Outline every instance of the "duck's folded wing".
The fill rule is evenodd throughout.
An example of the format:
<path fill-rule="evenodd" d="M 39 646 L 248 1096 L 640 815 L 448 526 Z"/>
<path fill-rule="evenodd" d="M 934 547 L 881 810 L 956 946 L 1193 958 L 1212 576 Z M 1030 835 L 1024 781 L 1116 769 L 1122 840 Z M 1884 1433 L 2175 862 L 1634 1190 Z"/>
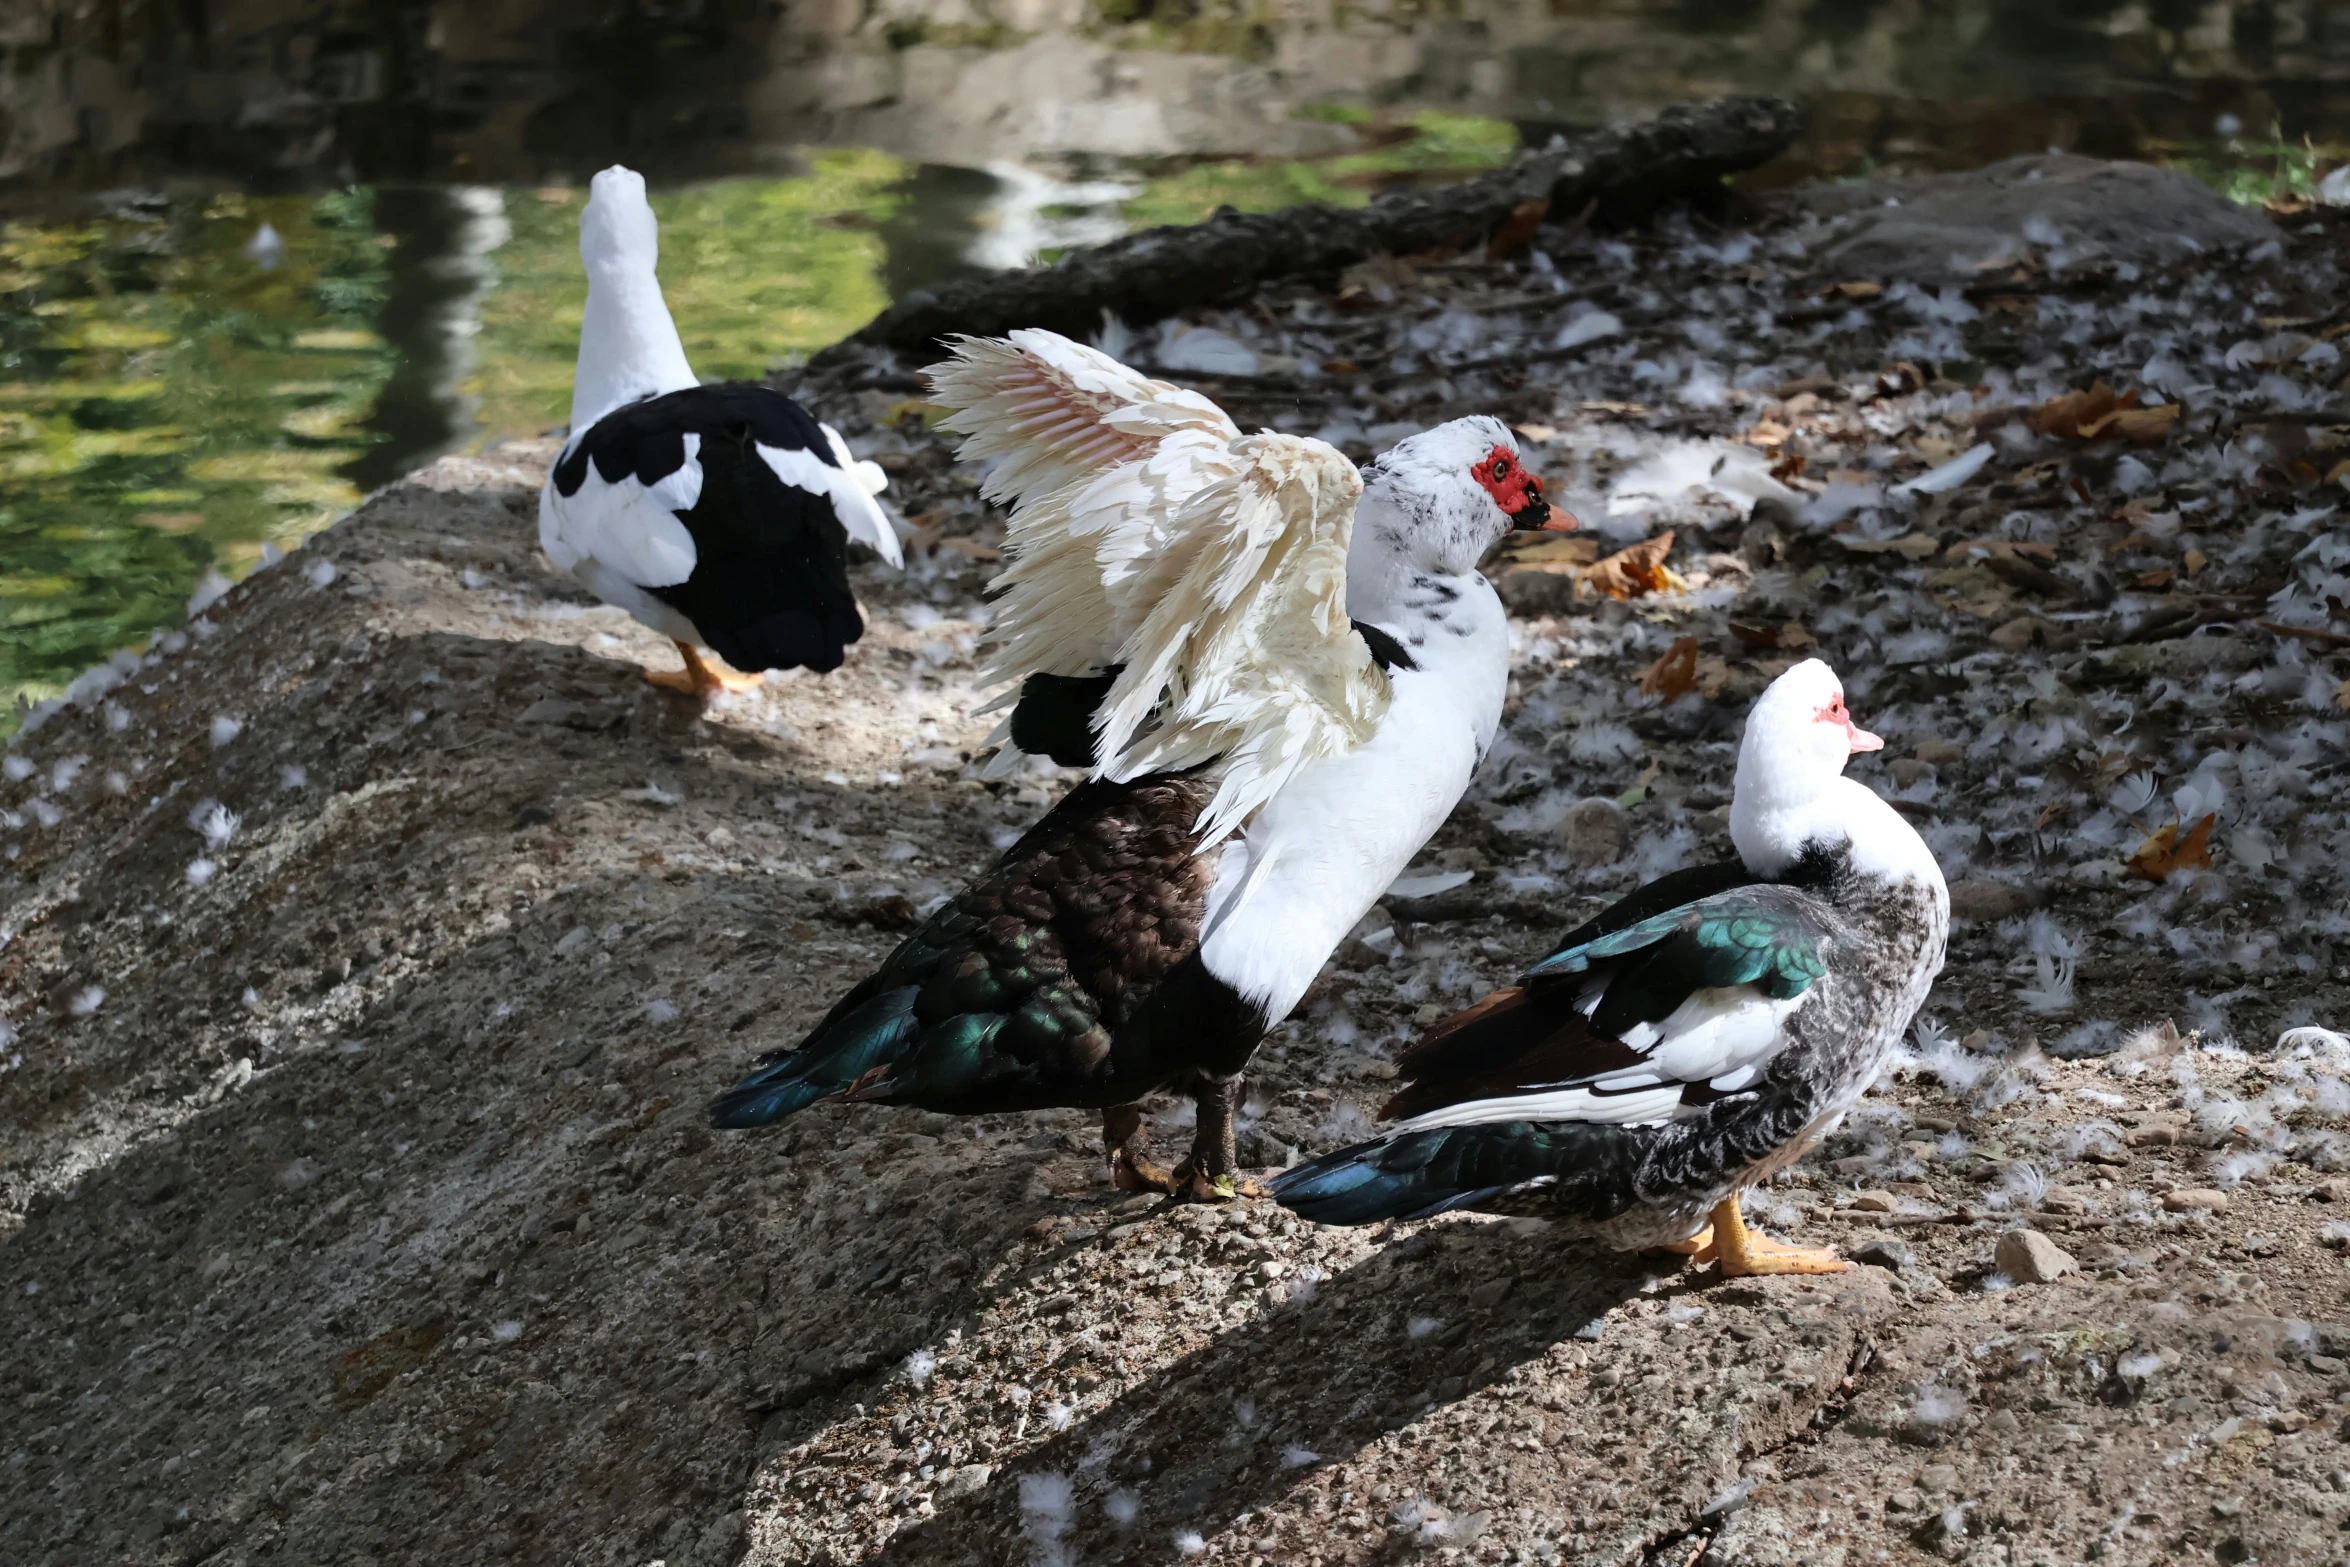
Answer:
<path fill-rule="evenodd" d="M 1751 1089 L 1788 1039 L 1786 1024 L 1822 973 L 1839 922 L 1825 902 L 1798 888 L 1767 884 L 1736 887 L 1632 922 L 1547 957 L 1513 986 L 1440 1023 L 1398 1063 L 1407 1084 L 1385 1109 L 1408 1130 L 1520 1121 L 1654 1125 Z"/>
<path fill-rule="evenodd" d="M 997 460 L 986 493 L 1013 502 L 988 675 L 998 683 L 1113 678 L 1089 716 L 1095 776 L 1117 781 L 1220 762 L 1219 788 L 1200 819 L 1203 845 L 1215 843 L 1267 800 L 1303 765 L 1362 745 L 1385 712 L 1390 689 L 1344 610 L 1346 556 L 1362 482 L 1353 464 L 1326 443 L 1268 432 L 1244 437 L 1212 403 L 1047 332 L 1024 330 L 1003 341 L 964 339 L 954 359 L 929 371 L 936 400 L 953 410 L 944 427 L 964 434 L 964 456 Z M 1051 755 L 1085 754 L 1039 714 L 1029 729 L 1058 736 Z M 1064 705 L 1079 688 L 1051 687 L 1052 701 Z"/>
<path fill-rule="evenodd" d="M 714 1124 L 735 1129 L 767 1124 L 820 1100 L 839 1097 L 968 1112 L 1103 1102 L 1092 1092 L 1131 1067 L 1124 1054 L 1197 1028 L 1215 997 L 1186 982 L 1213 865 L 1194 856 L 1191 826 L 1203 792 L 1189 780 L 1160 780 L 1133 786 L 1093 783 L 1074 790 L 976 882 L 935 912 L 813 1029 L 798 1048 L 765 1057 L 711 1107 Z"/>

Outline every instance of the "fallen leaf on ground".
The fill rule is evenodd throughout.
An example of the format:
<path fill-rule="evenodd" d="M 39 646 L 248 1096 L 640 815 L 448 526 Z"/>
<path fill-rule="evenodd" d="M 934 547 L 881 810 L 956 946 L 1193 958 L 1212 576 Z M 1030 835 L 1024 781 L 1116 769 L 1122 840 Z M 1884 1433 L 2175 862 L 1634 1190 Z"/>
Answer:
<path fill-rule="evenodd" d="M 1748 647 L 1797 651 L 1817 645 L 1817 639 L 1798 622 L 1791 621 L 1779 625 L 1730 623 L 1729 629 L 1736 640 Z"/>
<path fill-rule="evenodd" d="M 1675 640 L 1669 649 L 1649 666 L 1641 677 L 1640 690 L 1645 694 L 1659 697 L 1669 702 L 1696 689 L 1699 642 L 1694 636 L 1684 636 Z"/>
<path fill-rule="evenodd" d="M 1598 559 L 1600 546 L 1597 539 L 1581 534 L 1562 535 L 1546 534 L 1509 534 L 1502 561 L 1504 569 L 1572 574 L 1590 566 Z"/>
<path fill-rule="evenodd" d="M 1848 300 L 1859 301 L 1875 298 L 1883 294 L 1884 288 L 1881 283 L 1863 280 L 1836 283 L 1823 291 L 1822 297 L 1839 296 Z"/>
<path fill-rule="evenodd" d="M 2350 712 L 2350 679 L 2337 684 L 2333 697 L 2333 705 L 2339 710 Z"/>
<path fill-rule="evenodd" d="M 1417 268 L 1397 257 L 1381 254 L 1344 268 L 1339 275 L 1337 297 L 1341 305 L 1358 308 L 1391 303 L 1403 292 L 1413 287 L 1418 277 Z"/>
<path fill-rule="evenodd" d="M 2101 380 L 2089 389 L 2053 398 L 2027 415 L 2027 424 L 2034 432 L 2078 440 L 2123 439 L 2139 444 L 2153 444 L 2165 438 L 2181 414 L 2181 405 L 2173 403 L 2147 407 L 2137 393 L 2117 394 Z"/>
<path fill-rule="evenodd" d="M 1524 247 L 1538 232 L 1549 208 L 1549 198 L 1543 197 L 1519 203 L 1491 235 L 1487 244 L 1487 259 L 1498 259 L 1507 256 Z"/>
<path fill-rule="evenodd" d="M 968 537 L 953 537 L 939 541 L 938 548 L 955 552 L 975 562 L 988 563 L 999 561 L 1002 557 L 1001 549 Z"/>
<path fill-rule="evenodd" d="M 1665 564 L 1675 539 L 1674 530 L 1667 530 L 1656 537 L 1627 548 L 1592 564 L 1584 578 L 1594 590 L 1621 601 L 1652 593 L 1677 591 L 1687 584 Z"/>
<path fill-rule="evenodd" d="M 2148 837 L 2129 857 L 2126 867 L 2132 875 L 2151 882 L 2160 882 L 2179 869 L 2208 867 L 2211 863 L 2208 842 L 2217 817 L 2208 813 L 2182 833 L 2179 823 L 2167 824 Z"/>
<path fill-rule="evenodd" d="M 2199 575 L 2208 563 L 2208 556 L 2199 550 L 2189 549 L 2181 559 L 2187 576 L 2191 579 Z"/>
<path fill-rule="evenodd" d="M 2056 546 L 2044 542 L 1987 538 L 1953 542 L 1948 548 L 1947 555 L 1954 559 L 2035 557 L 2043 561 L 2053 562 L 2057 557 Z"/>
<path fill-rule="evenodd" d="M 1869 539 L 1839 535 L 1836 540 L 1848 551 L 1865 554 L 1896 553 L 1910 560 L 1923 560 L 1942 548 L 1939 537 L 1920 532 L 1889 539 Z"/>

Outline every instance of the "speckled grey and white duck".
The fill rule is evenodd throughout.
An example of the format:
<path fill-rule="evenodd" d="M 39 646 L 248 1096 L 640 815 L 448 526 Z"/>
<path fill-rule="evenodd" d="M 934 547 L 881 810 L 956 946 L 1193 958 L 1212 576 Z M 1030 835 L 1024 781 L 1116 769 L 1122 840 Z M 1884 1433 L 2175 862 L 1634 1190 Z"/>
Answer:
<path fill-rule="evenodd" d="M 1439 1023 L 1398 1063 L 1406 1083 L 1383 1112 L 1401 1123 L 1383 1137 L 1324 1156 L 1281 1176 L 1274 1194 L 1304 1217 L 1346 1225 L 1460 1209 L 1543 1216 L 1622 1249 L 1668 1247 L 1720 1262 L 1725 1275 L 1830 1272 L 1848 1267 L 1832 1251 L 1796 1248 L 1744 1228 L 1739 1193 L 1787 1165 L 1833 1128 L 1878 1074 L 1941 970 L 1948 919 L 1948 891 L 1929 848 L 1897 811 L 1842 770 L 1851 755 L 1883 744 L 1853 724 L 1836 673 L 1811 659 L 1780 675 L 1751 712 L 1740 750 L 1730 822 L 1738 859 L 1676 872 L 1643 887 L 1574 932 L 1519 981 Z"/>

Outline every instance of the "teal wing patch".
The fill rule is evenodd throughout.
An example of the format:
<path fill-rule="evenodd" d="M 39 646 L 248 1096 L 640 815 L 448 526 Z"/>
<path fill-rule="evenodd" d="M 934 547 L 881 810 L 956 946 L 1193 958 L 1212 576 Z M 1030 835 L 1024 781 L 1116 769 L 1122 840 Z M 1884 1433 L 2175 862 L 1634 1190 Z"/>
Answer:
<path fill-rule="evenodd" d="M 1802 994 L 1824 974 L 1835 918 L 1822 901 L 1799 888 L 1762 884 L 1717 893 L 1551 955 L 1525 974 L 1529 986 L 1587 977 L 1604 981 L 1604 992 L 1590 1019 L 1595 1029 L 1612 1037 L 1639 1023 L 1663 1020 L 1695 990 L 1749 985 L 1772 999 L 1787 1000 Z"/>

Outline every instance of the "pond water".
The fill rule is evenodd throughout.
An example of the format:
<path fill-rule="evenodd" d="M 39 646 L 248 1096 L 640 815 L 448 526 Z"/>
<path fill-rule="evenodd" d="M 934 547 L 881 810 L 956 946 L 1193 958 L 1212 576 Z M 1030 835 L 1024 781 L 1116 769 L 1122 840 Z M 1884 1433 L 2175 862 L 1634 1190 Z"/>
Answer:
<path fill-rule="evenodd" d="M 1804 138 L 1756 183 L 1907 167 L 1962 167 L 2045 147 L 2182 160 L 2255 193 L 2280 175 L 2303 182 L 2350 126 L 2350 7 L 2313 4 L 1982 0 L 1427 0 L 635 0 L 593 9 L 547 0 L 348 7 L 252 0 L 170 7 L 19 0 L 0 21 L 0 699 L 39 699 L 106 654 L 178 621 L 207 572 L 237 573 L 331 521 L 371 488 L 440 453 L 549 429 L 564 419 L 581 299 L 575 227 L 586 175 L 619 160 L 650 173 L 663 226 L 663 279 L 694 365 L 705 376 L 756 376 L 845 335 L 903 291 L 967 269 L 1016 266 L 1138 226 L 1308 199 L 1360 201 L 1382 186 L 1491 166 L 1521 143 L 1721 91 L 1774 90 L 1806 106 Z"/>

